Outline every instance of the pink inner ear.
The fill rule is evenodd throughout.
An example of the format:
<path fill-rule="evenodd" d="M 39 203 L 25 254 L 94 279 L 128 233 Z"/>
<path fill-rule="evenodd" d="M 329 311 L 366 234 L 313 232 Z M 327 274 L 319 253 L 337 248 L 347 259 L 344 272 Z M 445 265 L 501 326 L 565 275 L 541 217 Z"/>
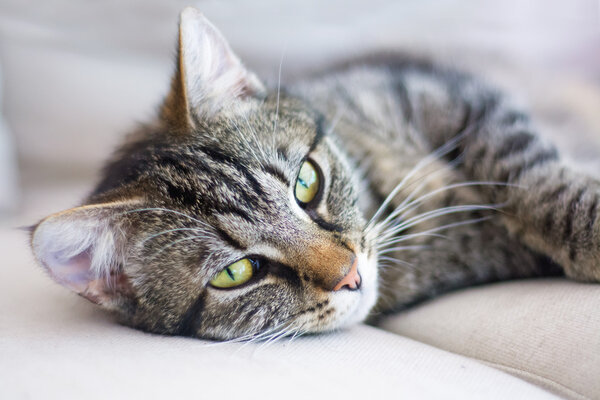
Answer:
<path fill-rule="evenodd" d="M 59 254 L 51 256 L 46 260 L 45 265 L 52 276 L 55 279 L 60 283 L 66 286 L 72 290 L 78 293 L 84 292 L 93 278 L 90 271 L 91 261 L 90 252 L 88 250 L 71 257 L 65 258 Z"/>
<path fill-rule="evenodd" d="M 53 278 L 59 283 L 91 301 L 98 304 L 108 304 L 110 298 L 114 293 L 115 287 L 110 287 L 107 281 L 109 279 L 119 285 L 124 279 L 124 275 L 112 273 L 110 277 L 94 277 L 90 270 L 91 264 L 91 258 L 90 253 L 87 249 L 86 251 L 66 259 L 60 255 L 52 257 L 52 261 L 46 261 L 45 265 Z"/>

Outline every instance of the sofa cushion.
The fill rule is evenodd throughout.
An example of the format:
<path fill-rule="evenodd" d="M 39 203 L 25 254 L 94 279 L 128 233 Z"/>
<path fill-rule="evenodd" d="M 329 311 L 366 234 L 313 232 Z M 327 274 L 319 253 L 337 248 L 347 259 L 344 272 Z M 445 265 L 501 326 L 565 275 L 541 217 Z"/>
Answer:
<path fill-rule="evenodd" d="M 29 250 L 26 232 L 11 228 L 34 220 L 53 210 L 67 208 L 82 191 L 82 185 L 62 186 L 53 183 L 40 183 L 24 192 L 24 214 L 7 223 L 0 223 L 0 248 L 2 257 L 0 279 L 0 398 L 86 399 L 151 398 L 314 398 L 339 398 L 500 399 L 512 398 L 553 399 L 553 395 L 531 384 L 473 360 L 375 328 L 362 325 L 337 333 L 281 340 L 274 343 L 217 344 L 196 339 L 153 335 L 118 325 L 110 315 L 52 282 L 34 262 Z"/>
<path fill-rule="evenodd" d="M 474 288 L 450 294 L 417 307 L 383 321 L 382 328 L 433 346 L 476 359 L 569 398 L 600 398 L 600 285 L 578 283 L 560 279 L 543 279 L 528 281 L 519 281 Z"/>

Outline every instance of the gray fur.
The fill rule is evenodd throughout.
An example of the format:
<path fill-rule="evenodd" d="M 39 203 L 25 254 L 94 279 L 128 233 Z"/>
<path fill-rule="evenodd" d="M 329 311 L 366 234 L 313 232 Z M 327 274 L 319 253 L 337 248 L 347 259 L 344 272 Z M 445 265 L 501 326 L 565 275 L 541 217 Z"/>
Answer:
<path fill-rule="evenodd" d="M 527 114 L 512 107 L 504 95 L 469 76 L 430 63 L 397 56 L 381 61 L 358 61 L 294 83 L 241 97 L 209 116 L 180 109 L 187 102 L 177 100 L 183 89 L 176 73 L 173 88 L 156 120 L 134 133 L 106 166 L 102 179 L 85 204 L 137 202 L 110 214 L 110 227 L 122 233 L 125 255 L 111 276 L 118 276 L 110 290 L 111 304 L 124 323 L 153 332 L 217 339 L 251 339 L 336 329 L 366 318 L 370 308 L 373 316 L 398 310 L 448 290 L 494 281 L 560 273 L 562 267 L 567 276 L 584 281 L 600 281 L 598 209 L 599 183 L 563 166 L 557 148 L 541 139 Z M 268 260 L 260 277 L 239 288 L 221 290 L 209 286 L 208 281 L 225 266 L 248 255 Z M 293 188 L 301 163 L 309 157 L 322 171 L 322 198 L 314 208 L 301 209 L 293 202 Z M 331 287 L 348 272 L 353 254 L 361 253 L 374 262 L 358 266 L 364 281 L 360 290 L 331 292 Z M 385 218 L 404 205 L 394 218 Z M 395 196 L 388 196 L 402 182 Z"/>

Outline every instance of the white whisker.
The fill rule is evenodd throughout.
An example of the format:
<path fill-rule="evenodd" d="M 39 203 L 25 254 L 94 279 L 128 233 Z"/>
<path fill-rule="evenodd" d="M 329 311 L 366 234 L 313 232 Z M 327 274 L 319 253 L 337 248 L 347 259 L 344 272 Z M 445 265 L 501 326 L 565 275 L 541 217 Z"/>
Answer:
<path fill-rule="evenodd" d="M 425 221 L 429 220 L 449 214 L 483 210 L 497 210 L 496 205 L 463 205 L 459 206 L 455 206 L 445 207 L 422 213 L 403 221 L 381 236 L 385 238 L 410 228 Z"/>
<path fill-rule="evenodd" d="M 156 207 L 148 207 L 150 208 L 146 208 L 131 210 L 121 213 L 119 214 L 126 214 L 139 212 L 152 211 L 170 212 L 171 213 L 182 216 L 191 220 L 199 224 L 206 226 L 210 228 L 210 225 L 193 217 L 192 217 L 185 213 L 170 209 L 166 208 Z"/>
<path fill-rule="evenodd" d="M 202 232 L 206 232 L 204 229 L 200 228 L 175 228 L 177 229 L 172 229 L 166 230 L 150 236 L 144 239 L 141 243 L 143 245 L 148 241 L 153 239 L 159 236 L 169 233 L 181 231 L 187 231 Z"/>
<path fill-rule="evenodd" d="M 418 172 L 423 168 L 428 165 L 439 159 L 457 146 L 458 142 L 462 139 L 462 135 L 459 135 L 438 148 L 427 156 L 421 159 L 404 177 L 388 195 L 367 224 L 365 229 L 368 230 L 373 223 L 378 219 L 381 214 L 409 180 Z"/>
<path fill-rule="evenodd" d="M 406 250 L 422 250 L 428 248 L 432 247 L 431 246 L 425 245 L 408 245 L 404 246 L 400 246 L 389 248 L 387 248 L 377 252 L 379 254 L 386 254 L 392 252 Z"/>
<path fill-rule="evenodd" d="M 183 238 L 175 241 L 161 248 L 156 252 L 152 255 L 153 258 L 158 256 L 160 254 L 165 250 L 179 243 L 186 241 L 200 239 L 211 239 L 211 237 L 210 236 L 202 235 L 194 235 L 194 236 Z"/>
<path fill-rule="evenodd" d="M 487 217 L 483 217 L 466 220 L 447 224 L 434 228 L 421 232 L 395 237 L 383 243 L 386 245 L 381 247 L 383 247 L 399 243 L 403 241 L 413 239 L 417 237 L 424 236 L 432 236 L 436 237 L 447 238 L 446 236 L 434 234 L 437 232 L 459 226 L 465 225 L 472 224 L 483 221 L 488 220 L 493 217 L 489 216 Z"/>
<path fill-rule="evenodd" d="M 399 264 L 408 266 L 412 268 L 412 269 L 416 269 L 415 265 L 406 261 L 398 259 L 391 257 L 386 256 L 382 256 L 377 258 L 379 259 L 390 262 L 397 265 Z"/>
<path fill-rule="evenodd" d="M 282 66 L 285 53 L 286 48 L 284 48 L 281 55 L 280 60 L 278 74 L 277 98 L 276 101 L 276 110 L 274 123 L 273 128 L 273 135 L 274 137 L 277 130 L 279 115 L 280 91 L 281 85 Z"/>
<path fill-rule="evenodd" d="M 386 224 L 405 211 L 411 211 L 425 200 L 434 196 L 439 193 L 458 188 L 476 186 L 516 186 L 511 184 L 491 181 L 470 181 L 447 185 L 429 192 L 407 203 L 408 197 L 389 215 L 383 220 L 381 224 Z"/>

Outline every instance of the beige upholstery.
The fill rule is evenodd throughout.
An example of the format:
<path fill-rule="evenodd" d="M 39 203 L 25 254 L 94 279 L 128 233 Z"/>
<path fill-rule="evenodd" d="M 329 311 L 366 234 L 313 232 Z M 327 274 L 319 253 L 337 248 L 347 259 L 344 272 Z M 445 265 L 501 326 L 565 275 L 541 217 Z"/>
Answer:
<path fill-rule="evenodd" d="M 384 321 L 382 328 L 407 337 L 480 360 L 490 365 L 570 398 L 600 398 L 600 285 L 582 284 L 559 279 L 541 280 L 504 283 L 471 289 L 451 294 Z"/>
<path fill-rule="evenodd" d="M 50 281 L 34 263 L 27 247 L 26 233 L 13 228 L 30 224 L 52 212 L 75 205 L 92 183 L 96 169 L 128 128 L 151 114 L 169 85 L 178 12 L 189 0 L 150 0 L 127 2 L 40 1 L 4 0 L 0 2 L 0 60 L 5 78 L 3 112 L 18 147 L 24 185 L 20 212 L 0 222 L 0 399 L 214 398 L 270 398 L 541 399 L 554 398 L 540 386 L 567 397 L 600 399 L 600 286 L 582 285 L 558 280 L 510 283 L 456 292 L 387 320 L 383 329 L 359 326 L 349 331 L 264 345 L 210 345 L 198 340 L 150 335 L 120 326 L 107 315 Z M 248 65 L 274 82 L 283 52 L 282 77 L 329 62 L 331 58 L 380 47 L 429 49 L 448 62 L 463 62 L 469 49 L 479 72 L 486 69 L 497 78 L 517 76 L 499 60 L 510 60 L 527 72 L 511 86 L 518 90 L 531 83 L 534 92 L 520 94 L 533 100 L 536 108 L 551 117 L 547 122 L 555 128 L 564 115 L 567 96 L 578 117 L 569 131 L 600 130 L 598 88 L 573 70 L 598 77 L 597 49 L 600 39 L 595 2 L 550 0 L 494 2 L 381 2 L 297 0 L 291 1 L 265 0 L 258 8 L 253 1 L 194 1 L 219 26 Z M 568 134 L 558 138 L 562 148 L 571 148 L 591 171 L 598 171 L 597 133 L 578 143 Z M 531 71 L 559 72 L 554 80 Z"/>
<path fill-rule="evenodd" d="M 194 339 L 153 335 L 120 326 L 107 314 L 55 284 L 34 264 L 28 249 L 26 233 L 3 225 L 0 229 L 0 251 L 3 256 L 0 271 L 0 399 L 171 399 L 188 398 L 211 399 L 238 398 L 250 399 L 281 398 L 333 398 L 367 399 L 386 398 L 427 399 L 505 399 L 510 398 L 551 399 L 555 397 L 531 384 L 470 359 L 374 328 L 362 325 L 343 332 L 269 343 L 245 344 L 216 344 Z M 37 203 L 30 196 L 44 197 L 45 192 L 25 192 L 30 204 Z M 55 186 L 51 188 L 72 196 L 67 187 Z M 38 205 L 29 215 L 45 211 L 45 205 Z"/>

